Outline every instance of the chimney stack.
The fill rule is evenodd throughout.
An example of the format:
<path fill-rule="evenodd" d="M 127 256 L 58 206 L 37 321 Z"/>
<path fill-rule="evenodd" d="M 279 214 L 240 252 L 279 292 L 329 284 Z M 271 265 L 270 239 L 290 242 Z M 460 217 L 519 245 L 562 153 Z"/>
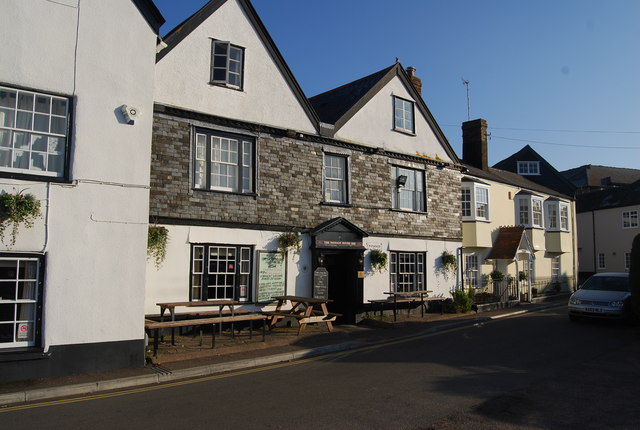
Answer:
<path fill-rule="evenodd" d="M 408 67 L 406 70 L 410 78 L 413 85 L 419 94 L 421 95 L 422 91 L 422 84 L 421 79 L 414 75 L 416 70 L 414 67 Z"/>
<path fill-rule="evenodd" d="M 487 122 L 483 119 L 477 119 L 462 123 L 463 145 L 463 162 L 479 169 L 488 170 L 488 150 L 487 127 Z"/>

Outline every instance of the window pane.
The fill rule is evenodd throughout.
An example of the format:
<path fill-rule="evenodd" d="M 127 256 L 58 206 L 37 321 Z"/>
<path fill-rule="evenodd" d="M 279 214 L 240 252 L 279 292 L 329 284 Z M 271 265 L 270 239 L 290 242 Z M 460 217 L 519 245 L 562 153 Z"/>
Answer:
<path fill-rule="evenodd" d="M 51 133 L 60 134 L 66 134 L 66 118 L 56 117 L 51 117 Z"/>
<path fill-rule="evenodd" d="M 66 139 L 59 137 L 49 137 L 48 141 L 49 143 L 48 153 L 60 154 L 64 154 L 65 148 Z"/>
<path fill-rule="evenodd" d="M 34 117 L 34 124 L 33 129 L 36 131 L 48 132 L 49 130 L 49 116 L 47 115 L 39 114 L 35 114 Z"/>
<path fill-rule="evenodd" d="M 0 130 L 0 147 L 10 147 L 11 143 L 10 139 L 11 133 L 9 130 Z"/>
<path fill-rule="evenodd" d="M 42 171 L 46 170 L 46 155 L 42 153 L 32 152 L 31 155 L 31 165 L 30 170 Z"/>
<path fill-rule="evenodd" d="M 47 171 L 51 172 L 55 172 L 59 174 L 59 176 L 63 174 L 64 168 L 64 157 L 61 155 L 50 154 L 48 157 L 48 166 Z"/>
<path fill-rule="evenodd" d="M 0 108 L 0 126 L 5 127 L 14 127 L 15 111 L 11 109 L 1 108 Z"/>
<path fill-rule="evenodd" d="M 13 163 L 13 167 L 15 168 L 19 168 L 28 169 L 29 167 L 29 152 L 21 151 L 16 151 L 14 152 Z"/>
<path fill-rule="evenodd" d="M 0 149 L 0 166 L 5 167 L 11 167 L 12 155 L 12 150 Z"/>
<path fill-rule="evenodd" d="M 17 93 L 16 91 L 2 88 L 4 89 L 0 89 L 0 107 L 16 108 Z"/>
<path fill-rule="evenodd" d="M 31 130 L 32 126 L 33 113 L 29 112 L 17 111 L 16 122 L 16 128 L 28 130 Z"/>
<path fill-rule="evenodd" d="M 37 95 L 36 98 L 35 107 L 35 111 L 43 113 L 48 114 L 50 113 L 51 105 L 51 97 L 42 95 Z"/>
<path fill-rule="evenodd" d="M 21 91 L 18 96 L 18 109 L 33 111 L 34 105 L 34 95 L 29 93 L 26 93 Z"/>
<path fill-rule="evenodd" d="M 52 101 L 52 114 L 55 115 L 66 117 L 67 115 L 67 100 L 65 99 L 57 98 L 53 98 Z"/>
<path fill-rule="evenodd" d="M 35 151 L 47 152 L 48 148 L 48 140 L 46 136 L 33 134 L 32 137 L 32 147 L 31 149 Z"/>

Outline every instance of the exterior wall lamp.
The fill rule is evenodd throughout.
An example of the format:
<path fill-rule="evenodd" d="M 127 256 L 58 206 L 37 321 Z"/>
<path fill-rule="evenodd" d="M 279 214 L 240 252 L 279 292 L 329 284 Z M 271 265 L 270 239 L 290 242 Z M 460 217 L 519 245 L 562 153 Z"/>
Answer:
<path fill-rule="evenodd" d="M 407 176 L 405 175 L 399 175 L 397 178 L 397 187 L 400 188 L 405 186 L 407 181 Z"/>

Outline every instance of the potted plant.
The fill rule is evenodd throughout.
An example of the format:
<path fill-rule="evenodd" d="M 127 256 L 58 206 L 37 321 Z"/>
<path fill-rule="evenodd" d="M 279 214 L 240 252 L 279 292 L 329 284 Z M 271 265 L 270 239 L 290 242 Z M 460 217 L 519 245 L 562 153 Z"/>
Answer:
<path fill-rule="evenodd" d="M 287 253 L 290 249 L 299 252 L 301 248 L 302 240 L 298 233 L 292 232 L 283 232 L 278 238 L 278 247 L 283 254 Z"/>
<path fill-rule="evenodd" d="M 5 231 L 10 226 L 11 238 L 9 248 L 15 244 L 19 227 L 22 223 L 26 228 L 30 228 L 34 225 L 34 220 L 41 216 L 41 203 L 31 194 L 24 194 L 20 192 L 13 194 L 6 192 L 0 195 L 0 239 L 5 245 Z"/>
<path fill-rule="evenodd" d="M 495 282 L 499 282 L 503 281 L 504 277 L 504 274 L 500 271 L 496 269 L 490 273 L 491 280 Z"/>
<path fill-rule="evenodd" d="M 518 277 L 519 281 L 526 281 L 528 278 L 527 273 L 523 271 L 519 271 Z"/>
<path fill-rule="evenodd" d="M 147 256 L 154 260 L 154 262 L 157 269 L 165 259 L 166 255 L 166 249 L 168 241 L 168 231 L 165 227 L 157 226 L 149 226 L 148 231 Z"/>
<path fill-rule="evenodd" d="M 374 272 L 379 271 L 385 270 L 387 266 L 388 257 L 386 253 L 382 251 L 376 250 L 372 250 L 370 254 L 371 264 L 372 268 Z"/>

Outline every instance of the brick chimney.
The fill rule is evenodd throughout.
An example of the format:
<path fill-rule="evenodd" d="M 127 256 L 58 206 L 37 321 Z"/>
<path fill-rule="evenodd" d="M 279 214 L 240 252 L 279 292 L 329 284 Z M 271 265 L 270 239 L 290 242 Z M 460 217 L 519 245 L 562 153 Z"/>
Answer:
<path fill-rule="evenodd" d="M 422 92 L 422 84 L 421 79 L 414 75 L 416 70 L 414 67 L 408 67 L 406 70 L 410 78 L 413 85 L 419 94 L 423 93 Z"/>
<path fill-rule="evenodd" d="M 487 127 L 487 122 L 483 119 L 477 119 L 462 123 L 463 157 L 463 162 L 479 169 L 488 170 L 488 150 Z"/>

